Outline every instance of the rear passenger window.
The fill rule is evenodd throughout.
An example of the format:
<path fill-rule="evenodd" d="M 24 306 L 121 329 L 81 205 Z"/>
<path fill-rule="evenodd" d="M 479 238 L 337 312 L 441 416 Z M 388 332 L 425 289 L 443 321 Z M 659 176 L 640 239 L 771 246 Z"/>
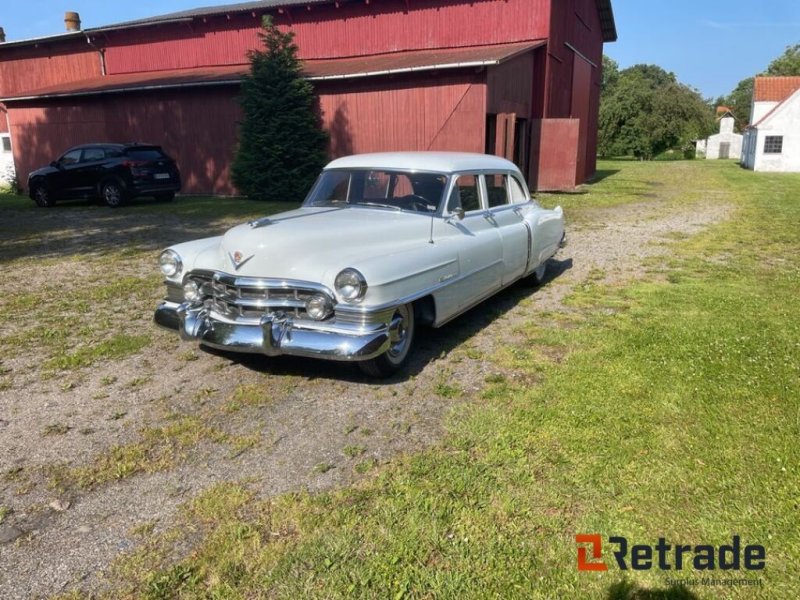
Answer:
<path fill-rule="evenodd" d="M 511 201 L 515 204 L 528 202 L 530 198 L 526 193 L 521 183 L 517 179 L 517 178 L 513 176 L 509 178 L 510 182 L 511 196 Z"/>
<path fill-rule="evenodd" d="M 67 153 L 58 160 L 61 165 L 70 165 L 79 163 L 81 156 L 81 150 L 80 149 L 76 150 L 73 150 Z"/>
<path fill-rule="evenodd" d="M 164 154 L 160 149 L 154 148 L 147 148 L 143 149 L 130 149 L 127 151 L 127 155 L 134 160 L 150 161 L 155 160 L 162 160 L 166 158 Z"/>
<path fill-rule="evenodd" d="M 452 191 L 447 205 L 448 212 L 453 213 L 460 207 L 466 212 L 472 211 L 480 209 L 478 177 L 474 175 L 462 175 L 458 177 Z"/>
<path fill-rule="evenodd" d="M 105 154 L 103 149 L 97 148 L 84 149 L 83 153 L 82 162 L 88 162 L 101 160 L 105 160 Z"/>
<path fill-rule="evenodd" d="M 504 174 L 491 174 L 485 176 L 488 198 L 488 202 L 489 208 L 491 208 L 505 205 L 509 203 L 507 181 L 508 176 Z"/>

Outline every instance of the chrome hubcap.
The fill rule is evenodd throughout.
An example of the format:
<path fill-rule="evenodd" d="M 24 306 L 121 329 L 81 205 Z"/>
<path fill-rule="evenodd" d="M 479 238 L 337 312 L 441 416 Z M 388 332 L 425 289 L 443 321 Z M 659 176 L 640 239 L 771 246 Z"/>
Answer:
<path fill-rule="evenodd" d="M 394 315 L 393 322 L 399 320 L 397 326 L 391 329 L 389 334 L 391 345 L 387 354 L 393 358 L 402 357 L 406 350 L 408 342 L 408 330 L 409 310 L 407 306 L 401 306 Z"/>

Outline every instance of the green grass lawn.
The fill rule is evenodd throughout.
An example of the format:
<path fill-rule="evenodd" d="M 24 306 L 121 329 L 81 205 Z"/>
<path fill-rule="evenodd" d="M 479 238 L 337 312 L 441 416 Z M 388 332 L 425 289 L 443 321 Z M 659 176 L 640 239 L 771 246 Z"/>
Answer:
<path fill-rule="evenodd" d="M 653 264 L 647 276 L 625 285 L 581 285 L 565 300 L 573 310 L 548 325 L 535 320 L 520 326 L 525 341 L 492 357 L 522 376 L 513 378 L 492 377 L 479 399 L 458 408 L 449 421 L 447 435 L 437 447 L 393 460 L 355 487 L 318 494 L 296 494 L 260 501 L 249 482 L 230 482 L 209 490 L 185 507 L 179 528 L 147 541 L 140 550 L 117 563 L 113 578 L 121 588 L 109 595 L 154 598 L 361 597 L 434 598 L 792 598 L 800 596 L 800 471 L 800 322 L 797 309 L 800 286 L 800 176 L 755 174 L 726 163 L 681 163 L 604 162 L 599 166 L 606 177 L 577 194 L 543 198 L 546 203 L 562 203 L 579 221 L 593 207 L 643 201 L 656 188 L 676 203 L 722 198 L 736 208 L 736 217 L 689 239 L 674 241 L 668 264 Z M 607 573 L 577 572 L 575 534 L 625 535 L 631 543 L 724 544 L 734 535 L 766 547 L 765 571 L 619 571 L 606 555 Z M 669 585 L 668 577 L 760 578 L 762 587 Z M 201 540 L 191 553 L 175 562 L 172 542 L 188 534 Z"/>

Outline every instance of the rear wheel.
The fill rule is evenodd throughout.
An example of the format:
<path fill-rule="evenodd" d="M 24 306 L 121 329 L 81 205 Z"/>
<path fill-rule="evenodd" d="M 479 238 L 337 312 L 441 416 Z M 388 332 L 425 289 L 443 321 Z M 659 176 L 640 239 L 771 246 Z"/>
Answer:
<path fill-rule="evenodd" d="M 100 194 L 105 204 L 112 208 L 117 208 L 123 204 L 124 204 L 126 197 L 122 186 L 117 180 L 108 180 L 102 184 Z"/>
<path fill-rule="evenodd" d="M 48 190 L 44 185 L 40 185 L 33 189 L 33 197 L 35 202 L 37 206 L 45 208 L 55 206 L 55 201 L 51 194 Z"/>
<path fill-rule="evenodd" d="M 171 192 L 167 193 L 156 194 L 155 196 L 154 196 L 157 201 L 162 202 L 167 202 L 172 201 L 175 197 L 175 193 Z"/>
<path fill-rule="evenodd" d="M 523 280 L 528 284 L 534 286 L 538 286 L 542 284 L 544 280 L 546 272 L 547 266 L 547 260 L 540 265 L 529 275 Z"/>
<path fill-rule="evenodd" d="M 362 371 L 371 377 L 382 378 L 388 377 L 405 367 L 410 357 L 416 326 L 413 304 L 406 304 L 397 308 L 392 319 L 393 326 L 390 331 L 390 347 L 385 353 L 373 359 L 357 363 Z"/>

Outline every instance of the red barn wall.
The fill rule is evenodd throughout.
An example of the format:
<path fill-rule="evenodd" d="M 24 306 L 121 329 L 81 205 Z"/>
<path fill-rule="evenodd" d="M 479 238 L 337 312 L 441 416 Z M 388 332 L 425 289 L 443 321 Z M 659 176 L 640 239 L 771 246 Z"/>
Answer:
<path fill-rule="evenodd" d="M 519 118 L 530 118 L 532 107 L 532 91 L 534 84 L 534 53 L 530 51 L 496 66 L 489 67 L 487 82 L 487 112 L 492 114 L 505 113 L 516 113 Z"/>
<path fill-rule="evenodd" d="M 336 82 L 324 82 L 318 86 L 324 126 L 331 134 L 331 156 L 335 157 L 355 153 L 383 151 L 422 150 L 456 150 L 482 152 L 484 144 L 484 126 L 486 107 L 486 85 L 482 74 L 456 72 L 451 74 L 420 74 L 389 79 L 375 78 Z"/>
<path fill-rule="evenodd" d="M 68 82 L 100 76 L 101 70 L 98 52 L 90 48 L 83 37 L 78 41 L 73 41 L 44 44 L 38 47 L 23 47 L 4 49 L 0 55 L 0 98 L 13 96 L 18 93 Z"/>
<path fill-rule="evenodd" d="M 167 91 L 54 101 L 16 105 L 9 109 L 16 164 L 20 181 L 25 182 L 30 171 L 47 164 L 70 146 L 84 143 L 141 141 L 159 143 L 178 162 L 184 183 L 183 191 L 187 193 L 210 193 L 227 195 L 237 193 L 230 181 L 230 167 L 237 140 L 236 124 L 240 117 L 240 108 L 235 99 L 239 88 L 207 88 L 201 94 L 194 91 Z M 131 132 L 136 132 L 136 139 L 131 139 Z"/>
<path fill-rule="evenodd" d="M 550 20 L 550 0 L 476 0 L 469 4 L 452 0 L 413 0 L 407 5 L 405 0 L 383 0 L 369 4 L 358 2 L 313 6 L 311 12 L 296 6 L 287 14 L 275 14 L 275 21 L 282 29 L 295 32 L 300 58 L 307 59 L 358 56 L 416 49 L 464 47 L 547 38 Z M 100 43 L 106 44 L 107 67 L 109 74 L 229 64 L 245 64 L 248 50 L 261 47 L 257 35 L 260 26 L 261 12 L 209 17 L 206 22 L 168 24 L 152 27 L 108 32 Z"/>
<path fill-rule="evenodd" d="M 592 175 L 596 167 L 596 126 L 599 110 L 599 90 L 603 47 L 602 30 L 595 0 L 559 0 L 554 2 L 551 18 L 548 70 L 548 92 L 545 116 L 549 118 L 576 118 L 582 120 L 583 133 L 580 137 L 578 150 L 582 155 L 577 165 L 580 170 L 577 179 L 579 183 Z M 587 63 L 565 44 L 570 44 L 595 65 L 587 71 L 582 67 Z M 543 143 L 550 144 L 556 141 L 544 139 Z M 586 98 L 573 98 L 577 93 Z M 581 65 L 576 71 L 575 64 Z"/>

